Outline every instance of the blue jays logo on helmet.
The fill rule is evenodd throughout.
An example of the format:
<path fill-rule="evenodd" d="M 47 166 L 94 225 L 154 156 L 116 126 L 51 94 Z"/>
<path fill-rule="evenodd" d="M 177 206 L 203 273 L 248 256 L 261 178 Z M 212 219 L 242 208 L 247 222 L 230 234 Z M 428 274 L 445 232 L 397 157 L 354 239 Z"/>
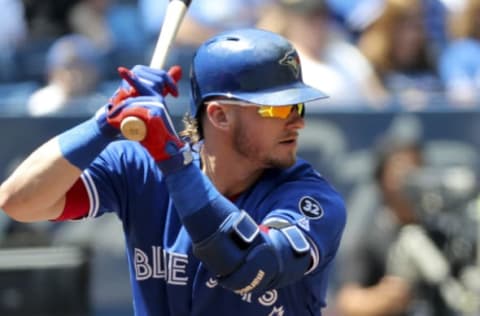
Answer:
<path fill-rule="evenodd" d="M 199 110 L 206 99 L 219 96 L 241 100 L 257 104 L 274 106 L 278 105 L 302 103 L 328 97 L 321 91 L 303 83 L 299 56 L 290 42 L 279 34 L 259 29 L 248 28 L 228 31 L 219 34 L 208 40 L 199 47 L 194 55 L 190 75 L 192 93 L 191 112 L 194 116 L 198 116 Z"/>
<path fill-rule="evenodd" d="M 299 56 L 298 55 L 294 49 L 292 48 L 291 50 L 287 51 L 285 55 L 279 60 L 279 64 L 286 66 L 288 66 L 293 73 L 296 78 L 299 78 L 301 69 Z"/>

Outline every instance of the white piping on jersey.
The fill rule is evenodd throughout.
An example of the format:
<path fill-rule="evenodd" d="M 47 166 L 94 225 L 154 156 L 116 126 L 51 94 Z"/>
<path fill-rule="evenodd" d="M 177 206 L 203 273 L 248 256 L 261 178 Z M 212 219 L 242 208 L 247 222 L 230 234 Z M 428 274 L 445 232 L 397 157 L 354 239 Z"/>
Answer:
<path fill-rule="evenodd" d="M 95 184 L 88 170 L 86 170 L 82 173 L 81 177 L 82 181 L 83 181 L 89 198 L 89 202 L 90 208 L 89 207 L 88 217 L 96 217 L 97 214 L 99 209 L 99 199 L 98 192 L 96 188 Z"/>
<path fill-rule="evenodd" d="M 320 260 L 320 255 L 317 246 L 309 236 L 305 234 L 305 236 L 309 242 L 311 246 L 311 247 L 310 251 L 313 262 L 312 265 L 309 270 L 306 271 L 305 274 L 306 275 L 310 273 L 316 269 L 319 264 Z"/>

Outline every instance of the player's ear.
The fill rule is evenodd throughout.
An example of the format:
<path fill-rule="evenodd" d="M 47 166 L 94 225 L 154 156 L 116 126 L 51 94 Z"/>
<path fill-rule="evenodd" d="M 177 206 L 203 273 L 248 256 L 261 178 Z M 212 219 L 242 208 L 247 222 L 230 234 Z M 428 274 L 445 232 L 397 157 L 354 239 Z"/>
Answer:
<path fill-rule="evenodd" d="M 208 103 L 206 107 L 206 113 L 208 121 L 216 128 L 225 130 L 229 128 L 230 123 L 230 119 L 228 113 L 228 107 L 213 101 L 213 102 Z"/>

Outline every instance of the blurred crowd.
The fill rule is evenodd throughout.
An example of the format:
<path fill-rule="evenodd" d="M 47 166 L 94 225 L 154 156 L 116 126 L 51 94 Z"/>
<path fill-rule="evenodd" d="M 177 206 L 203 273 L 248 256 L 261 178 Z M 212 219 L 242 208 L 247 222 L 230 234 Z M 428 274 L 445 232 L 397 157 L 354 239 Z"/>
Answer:
<path fill-rule="evenodd" d="M 318 107 L 347 110 L 352 109 L 377 110 L 465 110 L 478 108 L 480 77 L 480 0 L 470 0 L 230 0 L 218 5 L 212 1 L 198 0 L 193 2 L 179 33 L 169 58 L 169 64 L 180 64 L 188 72 L 190 58 L 198 44 L 215 33 L 232 28 L 255 26 L 281 33 L 292 41 L 300 51 L 305 81 L 325 91 L 331 98 Z M 0 16 L 4 22 L 0 34 L 0 90 L 4 98 L 0 109 L 2 113 L 29 114 L 34 115 L 91 113 L 112 92 L 118 79 L 117 67 L 149 63 L 168 1 L 144 0 L 0 0 L 2 7 Z M 181 95 L 188 98 L 188 79 L 181 82 Z"/>
<path fill-rule="evenodd" d="M 455 148 L 454 144 L 440 144 L 422 139 L 422 134 L 412 122 L 397 122 L 402 125 L 396 131 L 395 124 L 380 137 L 372 150 L 373 160 L 371 178 L 361 184 L 362 195 L 349 200 L 349 219 L 336 264 L 334 300 L 332 315 L 341 316 L 380 316 L 384 315 L 423 316 L 472 316 L 480 314 L 480 265 L 478 254 L 480 219 L 478 200 L 478 183 L 475 163 L 456 157 L 455 150 L 465 159 L 468 155 L 470 145 Z"/>
<path fill-rule="evenodd" d="M 307 111 L 400 111 L 467 111 L 480 109 L 480 0 L 232 0 L 224 1 L 194 0 L 186 16 L 167 61 L 167 65 L 180 64 L 187 77 L 191 57 L 199 44 L 212 35 L 227 29 L 254 26 L 280 33 L 292 41 L 300 54 L 304 81 L 330 95 L 329 99 L 312 105 Z M 450 172 L 447 179 L 457 179 L 464 184 L 470 179 L 459 171 L 442 168 L 429 173 L 432 160 L 419 137 L 407 137 L 397 133 L 385 134 L 372 151 L 374 166 L 369 183 L 372 194 L 362 194 L 364 204 L 348 200 L 349 222 L 332 280 L 334 285 L 326 316 L 379 316 L 398 315 L 439 316 L 480 315 L 480 279 L 477 238 L 480 220 L 474 185 L 462 190 L 440 186 L 445 172 Z M 168 0 L 0 0 L 2 25 L 0 29 L 0 115 L 55 116 L 89 115 L 97 110 L 114 91 L 119 82 L 117 67 L 149 63 L 167 6 Z M 188 78 L 180 82 L 180 100 L 175 101 L 188 108 Z M 451 208 L 462 208 L 462 216 L 435 216 L 428 207 L 433 205 L 448 215 Z M 455 205 L 438 205 L 438 196 L 455 201 Z M 21 231 L 14 223 L 6 229 Z M 116 248 L 122 248 L 122 243 L 116 240 Z M 431 202 L 426 206 L 417 201 Z"/>

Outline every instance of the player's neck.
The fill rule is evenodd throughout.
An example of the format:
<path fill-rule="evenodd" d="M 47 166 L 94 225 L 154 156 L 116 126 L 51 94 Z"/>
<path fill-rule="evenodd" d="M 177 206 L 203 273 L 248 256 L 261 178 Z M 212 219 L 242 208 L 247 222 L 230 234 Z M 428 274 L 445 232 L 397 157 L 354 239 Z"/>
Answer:
<path fill-rule="evenodd" d="M 203 146 L 201 152 L 202 166 L 202 170 L 210 179 L 220 193 L 228 197 L 236 196 L 245 191 L 256 182 L 263 172 L 263 169 L 253 167 L 250 161 L 243 159 L 239 159 L 231 153 L 214 151 L 207 146 Z"/>

